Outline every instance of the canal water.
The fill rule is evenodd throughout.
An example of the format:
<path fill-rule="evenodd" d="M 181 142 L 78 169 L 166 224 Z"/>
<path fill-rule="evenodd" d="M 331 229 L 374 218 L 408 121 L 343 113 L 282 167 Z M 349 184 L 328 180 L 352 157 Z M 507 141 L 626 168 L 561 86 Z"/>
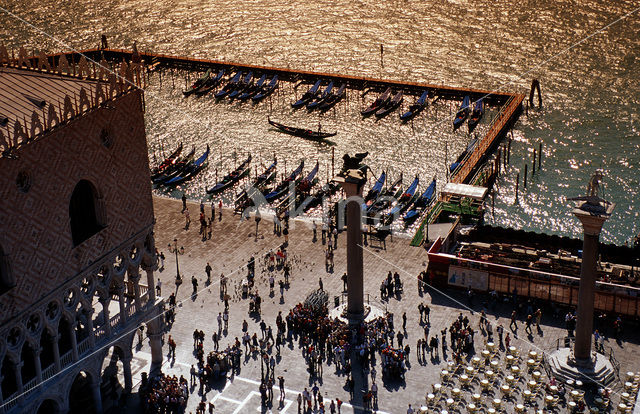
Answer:
<path fill-rule="evenodd" d="M 10 47 L 26 46 L 28 50 L 55 51 L 98 47 L 101 33 L 107 35 L 111 47 L 131 48 L 135 40 L 140 50 L 273 66 L 475 88 L 527 93 L 533 77 L 541 81 L 544 106 L 524 113 L 514 128 L 510 164 L 498 182 L 494 208 L 487 206 L 486 221 L 496 225 L 578 237 L 580 224 L 570 213 L 567 198 L 583 194 L 594 169 L 604 169 L 604 197 L 617 203 L 616 211 L 603 230 L 602 240 L 623 244 L 639 232 L 640 104 L 640 12 L 636 1 L 473 1 L 450 0 L 417 2 L 389 0 L 375 2 L 338 0 L 218 1 L 119 0 L 109 1 L 6 0 L 0 6 L 31 23 L 33 27 L 0 10 L 0 41 Z M 339 132 L 335 139 L 336 166 L 344 152 L 370 151 L 368 161 L 376 174 L 385 169 L 394 177 L 403 172 L 406 184 L 417 173 L 425 186 L 436 175 L 440 189 L 446 180 L 447 165 L 468 145 L 466 126 L 453 133 L 450 118 L 459 102 L 441 101 L 407 125 L 400 124 L 397 112 L 381 120 L 362 119 L 358 111 L 375 97 L 350 91 L 347 101 L 323 115 L 292 110 L 289 105 L 307 86 L 284 85 L 276 96 L 258 105 L 216 102 L 210 97 L 183 99 L 184 77 L 165 77 L 161 87 L 156 76 L 146 93 L 147 127 L 151 163 L 181 142 L 201 153 L 208 142 L 212 146 L 211 166 L 194 181 L 170 193 L 176 197 L 184 191 L 195 200 L 204 196 L 204 189 L 252 152 L 254 171 L 271 162 L 275 153 L 281 166 L 291 170 L 303 157 L 310 168 L 319 160 L 321 177 L 325 181 L 331 165 L 332 147 L 279 134 L 268 127 L 267 117 L 292 125 Z M 531 177 L 532 150 L 543 144 L 542 168 Z M 476 134 L 483 135 L 497 108 L 490 108 Z M 515 203 L 515 181 L 518 171 L 521 177 L 519 199 Z M 522 182 L 525 162 L 530 165 L 526 190 Z M 416 98 L 406 97 L 403 109 Z"/>

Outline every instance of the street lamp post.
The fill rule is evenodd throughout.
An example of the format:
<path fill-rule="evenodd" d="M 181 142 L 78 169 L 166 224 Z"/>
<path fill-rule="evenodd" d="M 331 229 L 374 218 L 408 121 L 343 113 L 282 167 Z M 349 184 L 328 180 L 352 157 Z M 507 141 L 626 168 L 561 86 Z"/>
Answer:
<path fill-rule="evenodd" d="M 179 263 L 178 256 L 184 254 L 184 247 L 182 246 L 178 249 L 177 238 L 174 238 L 173 243 L 174 244 L 170 243 L 168 245 L 169 250 L 171 253 L 175 253 L 176 261 L 176 284 L 181 283 L 181 278 L 179 268 Z"/>

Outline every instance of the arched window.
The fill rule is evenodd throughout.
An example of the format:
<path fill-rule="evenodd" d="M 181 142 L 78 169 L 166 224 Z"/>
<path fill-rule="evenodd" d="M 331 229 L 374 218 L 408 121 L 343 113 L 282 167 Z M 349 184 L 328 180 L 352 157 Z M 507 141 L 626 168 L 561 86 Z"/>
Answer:
<path fill-rule="evenodd" d="M 5 254 L 1 245 L 0 248 L 0 295 L 16 285 L 15 281 L 12 275 L 8 255 Z"/>
<path fill-rule="evenodd" d="M 72 194 L 69 207 L 70 223 L 74 248 L 75 247 L 101 230 L 104 226 L 100 219 L 99 210 L 100 201 L 95 187 L 88 180 L 81 180 L 76 186 Z"/>

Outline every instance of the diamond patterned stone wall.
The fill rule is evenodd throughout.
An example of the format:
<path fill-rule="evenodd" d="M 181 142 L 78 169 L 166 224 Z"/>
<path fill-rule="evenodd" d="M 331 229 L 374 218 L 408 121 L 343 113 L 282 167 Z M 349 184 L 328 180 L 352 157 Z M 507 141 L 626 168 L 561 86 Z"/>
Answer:
<path fill-rule="evenodd" d="M 108 254 L 116 252 L 130 237 L 153 223 L 153 212 L 142 104 L 141 91 L 134 90 L 55 129 L 46 136 L 14 151 L 18 159 L 0 158 L 0 244 L 8 257 L 17 286 L 0 296 L 0 326 L 57 287 Z M 106 215 L 106 227 L 76 247 L 73 246 L 69 214 L 69 201 L 76 184 L 83 179 L 91 182 L 99 192 Z M 27 172 L 31 185 L 27 192 L 22 192 L 15 181 L 20 172 Z M 110 145 L 106 146 L 100 136 L 105 129 L 109 132 Z"/>

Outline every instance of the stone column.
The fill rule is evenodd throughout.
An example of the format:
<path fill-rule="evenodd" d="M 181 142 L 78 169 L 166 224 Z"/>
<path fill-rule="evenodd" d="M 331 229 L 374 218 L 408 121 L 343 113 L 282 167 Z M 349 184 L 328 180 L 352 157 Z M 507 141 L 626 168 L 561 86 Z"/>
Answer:
<path fill-rule="evenodd" d="M 147 275 L 147 279 L 148 293 L 149 299 L 147 303 L 147 305 L 153 305 L 155 302 L 156 297 L 155 294 L 154 276 L 153 269 L 149 267 L 149 268 L 145 269 Z"/>
<path fill-rule="evenodd" d="M 69 329 L 71 338 L 71 342 L 72 358 L 74 362 L 77 362 L 79 358 L 78 352 L 77 339 L 76 333 L 77 321 L 73 321 L 73 322 L 69 324 Z"/>
<path fill-rule="evenodd" d="M 4 410 L 3 406 L 4 402 L 2 390 L 2 387 L 0 387 L 0 414 L 4 414 Z M 4 378 L 0 373 L 0 383 L 1 385 L 4 379 Z M 1 360 L 0 363 L 0 371 L 1 373 L 2 362 Z"/>
<path fill-rule="evenodd" d="M 131 392 L 132 388 L 132 381 L 131 364 L 132 356 L 130 355 L 125 355 L 122 360 L 124 372 L 124 376 L 125 384 L 124 391 L 127 395 Z"/>
<path fill-rule="evenodd" d="M 87 323 L 88 337 L 90 348 L 92 351 L 95 347 L 95 336 L 93 322 L 93 309 L 85 310 L 85 314 L 87 319 Z"/>
<path fill-rule="evenodd" d="M 147 323 L 147 332 L 151 349 L 152 360 L 150 376 L 154 372 L 160 369 L 163 361 L 162 341 L 163 321 L 163 316 L 158 316 Z M 157 308 L 156 313 L 159 312 L 161 308 Z"/>
<path fill-rule="evenodd" d="M 50 337 L 53 350 L 54 360 L 55 371 L 56 373 L 60 372 L 61 368 L 61 364 L 59 348 L 59 343 L 60 335 L 56 331 L 55 335 L 54 335 Z"/>
<path fill-rule="evenodd" d="M 24 385 L 22 379 L 21 368 L 23 367 L 24 363 L 23 361 L 19 361 L 15 363 L 14 364 L 14 373 L 17 390 L 17 391 L 19 395 L 23 393 L 24 389 Z M 23 397 L 19 396 L 19 402 L 21 402 Z"/>
<path fill-rule="evenodd" d="M 125 290 L 124 286 L 121 286 L 118 293 L 120 312 L 120 323 L 121 327 L 126 327 L 127 321 L 126 308 L 125 299 L 125 295 L 124 297 Z"/>
<path fill-rule="evenodd" d="M 347 312 L 347 317 L 351 324 L 359 324 L 364 318 L 363 266 L 362 235 L 362 192 L 363 186 L 366 180 L 363 173 L 358 170 L 349 170 L 342 185 L 347 197 L 346 213 L 347 225 L 347 291 L 348 295 Z"/>
<path fill-rule="evenodd" d="M 587 362 L 591 360 L 591 351 L 593 332 L 594 302 L 597 271 L 598 241 L 602 226 L 607 218 L 604 216 L 592 215 L 574 211 L 574 213 L 580 220 L 584 229 L 584 233 L 583 248 L 578 301 L 574 355 L 577 361 Z"/>
<path fill-rule="evenodd" d="M 110 337 L 111 335 L 110 317 L 109 306 L 110 301 L 109 298 L 105 297 L 106 298 L 100 298 L 100 302 L 103 308 L 103 312 L 102 310 L 103 315 L 106 337 Z"/>
<path fill-rule="evenodd" d="M 36 374 L 36 378 L 39 385 L 42 381 L 42 372 L 40 356 L 42 351 L 42 347 L 38 346 L 37 349 L 33 350 L 34 363 Z"/>
<path fill-rule="evenodd" d="M 92 376 L 92 381 L 91 385 L 93 401 L 94 401 L 95 413 L 98 414 L 103 414 L 102 399 L 100 385 L 100 380 L 98 377 L 97 379 Z"/>
<path fill-rule="evenodd" d="M 134 298 L 136 313 L 140 310 L 141 306 L 140 295 L 140 289 L 139 282 L 141 278 L 138 268 L 136 268 L 128 271 L 128 275 L 129 281 L 131 281 L 133 285 L 134 292 Z"/>

